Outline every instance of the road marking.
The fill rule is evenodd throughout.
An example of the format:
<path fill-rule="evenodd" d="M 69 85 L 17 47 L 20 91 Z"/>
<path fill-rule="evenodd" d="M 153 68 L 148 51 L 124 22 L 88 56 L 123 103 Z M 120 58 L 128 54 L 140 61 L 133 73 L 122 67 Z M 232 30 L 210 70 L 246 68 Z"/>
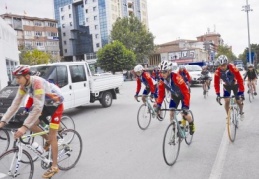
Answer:
<path fill-rule="evenodd" d="M 209 179 L 220 179 L 222 174 L 225 161 L 227 152 L 228 150 L 228 146 L 229 142 L 227 136 L 227 128 L 225 128 L 225 129 L 220 146 L 215 160 L 211 171 Z"/>

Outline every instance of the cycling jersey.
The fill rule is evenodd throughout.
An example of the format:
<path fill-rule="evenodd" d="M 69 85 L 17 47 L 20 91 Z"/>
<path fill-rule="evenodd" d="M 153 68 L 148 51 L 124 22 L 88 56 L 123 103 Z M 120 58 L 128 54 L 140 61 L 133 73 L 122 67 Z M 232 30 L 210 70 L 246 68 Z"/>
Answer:
<path fill-rule="evenodd" d="M 44 79 L 40 77 L 36 76 L 31 76 L 30 79 L 30 84 L 26 87 L 19 86 L 19 88 L 15 98 L 12 103 L 12 104 L 2 118 L 2 121 L 9 122 L 9 121 L 17 111 L 19 109 L 20 105 L 22 102 L 24 97 L 28 94 L 33 98 L 33 102 L 34 106 L 32 110 L 29 114 L 27 118 L 25 120 L 23 125 L 29 128 L 35 123 L 41 114 L 44 106 L 53 106 L 58 107 L 61 103 L 62 105 L 64 99 L 61 93 L 61 91 L 59 87 L 52 83 L 50 83 Z"/>
<path fill-rule="evenodd" d="M 236 84 L 238 84 L 238 91 L 240 92 L 244 92 L 244 87 L 243 80 L 239 71 L 234 65 L 230 64 L 227 65 L 227 69 L 226 71 L 222 71 L 219 66 L 215 72 L 214 77 L 214 85 L 216 93 L 217 94 L 221 93 L 220 92 L 220 79 L 222 79 L 224 83 L 225 86 L 232 86 Z"/>
<path fill-rule="evenodd" d="M 180 69 L 178 73 L 181 75 L 185 82 L 186 83 L 187 82 L 191 82 L 191 77 L 189 73 L 186 69 L 184 69 L 181 71 Z"/>
<path fill-rule="evenodd" d="M 245 75 L 244 80 L 245 80 L 247 76 L 248 78 L 248 80 L 252 80 L 257 79 L 257 73 L 255 69 L 251 70 L 252 71 L 248 70 Z"/>
<path fill-rule="evenodd" d="M 183 79 L 179 74 L 173 72 L 170 74 L 170 78 L 168 80 L 161 78 L 161 79 L 158 84 L 158 96 L 157 101 L 156 101 L 158 105 L 161 105 L 164 99 L 165 95 L 165 88 L 169 88 L 173 98 L 181 99 L 182 101 L 182 105 L 186 107 L 187 108 L 189 108 L 190 98 L 190 94 L 188 88 Z M 175 107 L 177 107 L 176 105 Z"/>
<path fill-rule="evenodd" d="M 155 88 L 156 88 L 155 84 L 156 85 L 154 80 L 152 78 L 148 72 L 144 71 L 143 72 L 142 74 L 139 78 L 137 75 L 137 84 L 136 95 L 138 95 L 140 91 L 141 87 L 141 83 L 142 83 L 147 87 L 145 88 L 149 88 L 151 92 L 151 93 L 155 93 Z"/>
<path fill-rule="evenodd" d="M 152 73 L 152 75 L 151 75 L 154 80 L 158 81 L 160 77 L 160 74 L 158 70 L 153 70 Z"/>

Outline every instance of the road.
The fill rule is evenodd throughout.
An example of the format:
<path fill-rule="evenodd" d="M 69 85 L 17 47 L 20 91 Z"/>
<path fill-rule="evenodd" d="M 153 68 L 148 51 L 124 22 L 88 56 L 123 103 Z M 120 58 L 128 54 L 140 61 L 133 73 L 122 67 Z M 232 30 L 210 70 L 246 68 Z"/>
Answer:
<path fill-rule="evenodd" d="M 118 96 L 118 100 L 113 100 L 113 105 L 109 108 L 102 108 L 99 103 L 96 103 L 67 111 L 74 119 L 76 124 L 76 130 L 80 133 L 83 140 L 83 152 L 80 160 L 76 167 L 66 172 L 60 171 L 54 178 L 61 178 L 65 179 L 78 178 L 103 179 L 166 179 L 170 178 L 193 179 L 231 179 L 258 178 L 259 174 L 258 166 L 259 162 L 259 147 L 258 143 L 259 139 L 259 120 L 257 120 L 259 100 L 257 96 L 251 105 L 247 99 L 245 102 L 245 120 L 240 122 L 240 126 L 237 132 L 237 137 L 234 143 L 229 142 L 226 131 L 226 115 L 223 107 L 216 103 L 214 89 L 210 90 L 209 95 L 207 99 L 203 99 L 201 86 L 196 86 L 191 88 L 191 108 L 195 117 L 196 131 L 191 146 L 187 146 L 183 141 L 179 157 L 175 165 L 171 167 L 165 164 L 162 153 L 162 142 L 164 133 L 166 128 L 169 123 L 168 114 L 166 120 L 161 122 L 152 119 L 150 127 L 145 131 L 140 130 L 138 126 L 136 117 L 138 109 L 141 103 L 137 103 L 133 98 L 136 86 L 136 81 L 129 81 L 124 83 Z M 35 163 L 36 170 L 34 175 L 37 179 L 44 171 L 41 169 L 39 161 Z"/>

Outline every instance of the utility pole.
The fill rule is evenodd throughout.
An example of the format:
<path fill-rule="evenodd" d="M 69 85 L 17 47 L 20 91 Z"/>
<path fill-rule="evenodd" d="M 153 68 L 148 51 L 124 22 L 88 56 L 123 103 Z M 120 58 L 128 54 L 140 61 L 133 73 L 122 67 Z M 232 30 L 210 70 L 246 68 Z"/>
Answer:
<path fill-rule="evenodd" d="M 243 7 L 242 11 L 245 11 L 247 14 L 247 21 L 248 35 L 248 42 L 249 56 L 249 63 L 252 64 L 251 53 L 250 39 L 250 35 L 249 22 L 249 11 L 253 11 L 254 10 L 250 9 L 250 5 L 248 4 L 248 0 L 246 0 L 246 5 L 245 6 L 241 6 Z"/>

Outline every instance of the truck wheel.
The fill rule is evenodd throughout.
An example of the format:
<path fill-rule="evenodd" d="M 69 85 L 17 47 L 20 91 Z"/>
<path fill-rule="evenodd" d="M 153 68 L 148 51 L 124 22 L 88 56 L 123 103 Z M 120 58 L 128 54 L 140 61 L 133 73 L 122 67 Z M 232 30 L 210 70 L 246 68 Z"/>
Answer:
<path fill-rule="evenodd" d="M 106 107 L 110 107 L 112 103 L 112 98 L 113 100 L 112 95 L 112 93 L 108 91 L 104 92 L 101 99 L 100 100 L 100 104 L 101 102 L 102 106 L 106 108 Z"/>

